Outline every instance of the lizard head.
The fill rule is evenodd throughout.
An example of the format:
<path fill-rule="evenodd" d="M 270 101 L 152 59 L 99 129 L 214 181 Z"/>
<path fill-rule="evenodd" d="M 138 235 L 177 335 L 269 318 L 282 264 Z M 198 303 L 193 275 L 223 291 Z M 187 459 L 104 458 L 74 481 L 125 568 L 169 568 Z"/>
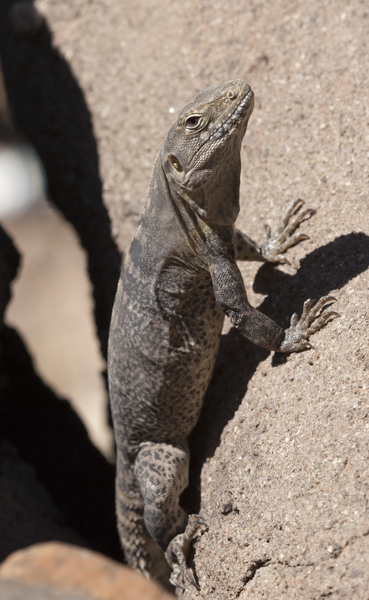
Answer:
<path fill-rule="evenodd" d="M 253 93 L 249 85 L 241 80 L 233 80 L 216 87 L 207 88 L 200 92 L 194 102 L 184 108 L 168 134 L 161 152 L 162 164 L 165 172 L 175 190 L 182 199 L 189 203 L 201 218 L 220 225 L 228 225 L 234 223 L 239 211 L 240 155 L 241 145 L 253 107 Z"/>

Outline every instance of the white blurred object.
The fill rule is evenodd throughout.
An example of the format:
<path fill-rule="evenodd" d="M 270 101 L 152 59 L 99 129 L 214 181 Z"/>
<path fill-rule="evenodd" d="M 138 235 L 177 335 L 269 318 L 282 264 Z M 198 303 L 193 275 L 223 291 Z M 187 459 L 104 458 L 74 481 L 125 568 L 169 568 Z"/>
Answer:
<path fill-rule="evenodd" d="M 39 201 L 45 198 L 44 183 L 44 177 L 41 165 L 36 153 L 30 145 L 24 144 L 10 146 L 0 146 L 0 217 L 14 216 L 29 209 Z"/>

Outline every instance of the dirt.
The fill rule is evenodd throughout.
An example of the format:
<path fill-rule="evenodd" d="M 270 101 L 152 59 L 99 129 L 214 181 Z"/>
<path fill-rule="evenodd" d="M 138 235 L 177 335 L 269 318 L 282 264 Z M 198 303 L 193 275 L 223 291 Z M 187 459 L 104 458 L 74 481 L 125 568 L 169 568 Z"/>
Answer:
<path fill-rule="evenodd" d="M 214 2 L 157 0 L 126 3 L 115 1 L 40 0 L 37 5 L 54 35 L 54 42 L 71 68 L 85 95 L 96 135 L 104 197 L 120 249 L 127 251 L 143 206 L 153 161 L 176 114 L 204 87 L 235 78 L 247 79 L 256 94 L 256 105 L 242 149 L 241 212 L 236 226 L 260 241 L 265 221 L 275 227 L 284 208 L 293 197 L 300 197 L 319 212 L 301 227 L 311 238 L 288 252 L 293 266 L 274 269 L 250 264 L 241 266 L 251 302 L 286 327 L 293 311 L 301 312 L 303 300 L 332 292 L 341 315 L 313 338 L 314 349 L 281 359 L 253 347 L 232 330 L 226 331 L 202 418 L 193 436 L 192 486 L 185 499 L 188 506 L 200 510 L 208 526 L 194 545 L 193 564 L 202 591 L 190 589 L 178 594 L 186 599 L 205 598 L 217 600 L 280 598 L 296 599 L 367 600 L 369 585 L 368 441 L 369 431 L 368 388 L 369 384 L 368 301 L 369 282 L 368 131 L 369 11 L 364 1 L 290 2 Z"/>

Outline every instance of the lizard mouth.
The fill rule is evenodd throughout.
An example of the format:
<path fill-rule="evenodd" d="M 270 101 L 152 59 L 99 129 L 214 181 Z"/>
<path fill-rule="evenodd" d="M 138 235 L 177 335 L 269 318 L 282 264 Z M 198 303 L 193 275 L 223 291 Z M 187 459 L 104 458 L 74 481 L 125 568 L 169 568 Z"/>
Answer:
<path fill-rule="evenodd" d="M 253 98 L 253 93 L 250 89 L 247 94 L 243 97 L 241 101 L 235 109 L 219 127 L 214 131 L 211 134 L 208 141 L 216 140 L 221 138 L 232 132 L 243 120 L 245 116 L 249 112 L 248 110 Z"/>
<path fill-rule="evenodd" d="M 245 133 L 248 119 L 253 109 L 253 92 L 247 84 L 243 85 L 247 85 L 247 92 L 241 90 L 241 99 L 229 114 L 225 116 L 223 120 L 210 134 L 207 138 L 203 140 L 190 160 L 190 164 L 197 168 L 196 163 L 204 145 L 209 145 L 211 149 L 211 154 L 215 155 L 218 150 L 226 145 L 232 137 L 235 132 L 242 131 L 242 138 Z M 239 90 L 231 90 L 228 94 L 228 98 L 232 98 L 233 93 L 239 94 Z M 210 157 L 207 152 L 207 159 Z"/>

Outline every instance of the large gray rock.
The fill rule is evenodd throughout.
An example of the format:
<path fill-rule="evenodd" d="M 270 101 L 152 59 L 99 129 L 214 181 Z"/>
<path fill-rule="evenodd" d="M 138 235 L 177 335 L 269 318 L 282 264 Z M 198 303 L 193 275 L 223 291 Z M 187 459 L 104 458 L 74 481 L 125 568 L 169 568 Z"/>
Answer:
<path fill-rule="evenodd" d="M 242 265 L 250 300 L 285 327 L 293 311 L 301 311 L 303 299 L 334 292 L 341 317 L 313 337 L 314 350 L 291 356 L 282 362 L 251 346 L 232 331 L 225 336 L 202 419 L 193 437 L 192 486 L 185 503 L 200 510 L 210 528 L 195 545 L 194 564 L 202 591 L 186 590 L 184 598 L 208 597 L 215 600 L 253 598 L 366 599 L 369 585 L 368 550 L 369 515 L 367 509 L 368 469 L 368 375 L 369 371 L 368 312 L 369 219 L 367 190 L 368 164 L 367 103 L 368 9 L 361 1 L 295 2 L 222 2 L 200 3 L 139 0 L 135 3 L 40 0 L 38 5 L 54 35 L 54 42 L 68 61 L 83 90 L 91 112 L 99 150 L 105 200 L 122 251 L 128 247 L 142 207 L 154 158 L 175 115 L 201 88 L 233 78 L 246 78 L 256 93 L 256 106 L 244 144 L 239 227 L 260 240 L 262 222 L 274 224 L 292 197 L 302 197 L 319 213 L 301 228 L 312 238 L 289 252 L 294 267 L 275 268 Z"/>
<path fill-rule="evenodd" d="M 91 600 L 84 596 L 78 593 L 62 590 L 46 585 L 28 585 L 18 582 L 8 580 L 0 580 L 0 594 L 2 600 Z"/>

